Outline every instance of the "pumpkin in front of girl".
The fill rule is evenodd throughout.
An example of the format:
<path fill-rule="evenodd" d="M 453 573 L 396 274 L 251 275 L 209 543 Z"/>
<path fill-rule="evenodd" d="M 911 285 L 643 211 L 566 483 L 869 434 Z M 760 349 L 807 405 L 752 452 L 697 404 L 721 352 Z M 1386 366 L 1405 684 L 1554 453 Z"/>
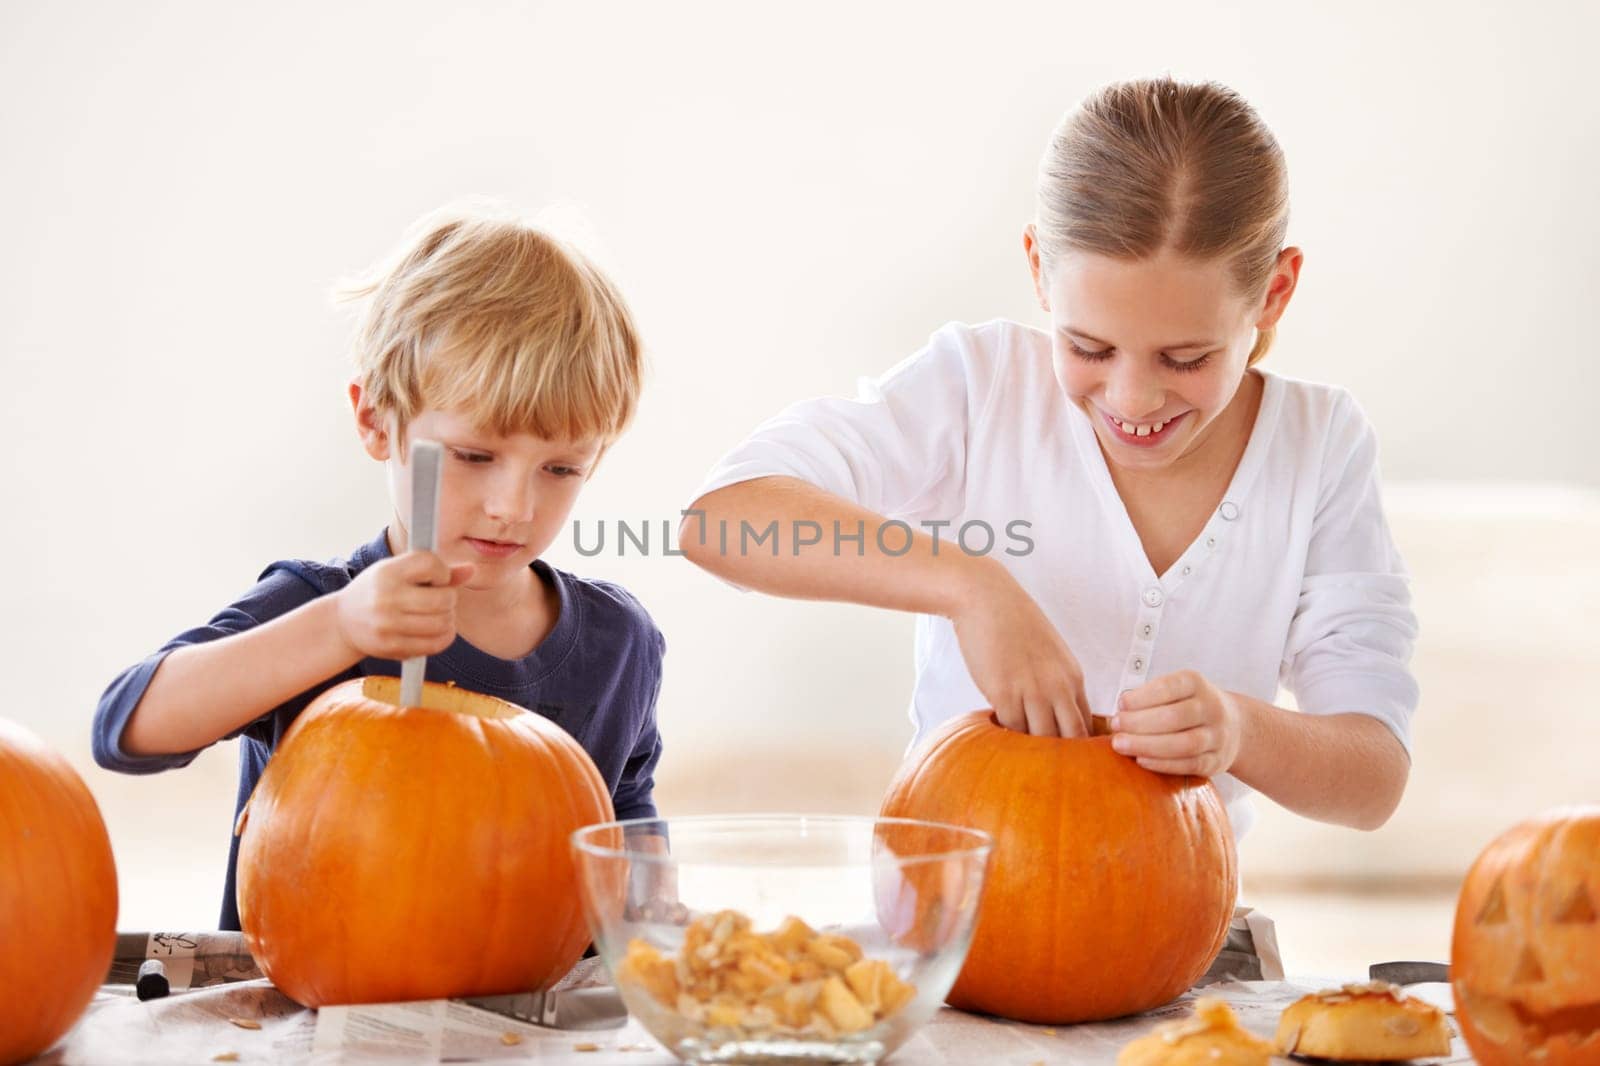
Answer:
<path fill-rule="evenodd" d="M 118 885 L 109 837 L 93 796 L 67 761 L 24 728 L 0 718 L 0 1063 L 21 1062 L 43 1053 L 74 1024 L 108 974 L 116 940 Z"/>
<path fill-rule="evenodd" d="M 587 753 L 559 727 L 513 704 L 450 686 L 426 684 L 421 707 L 398 707 L 399 681 L 390 677 L 367 677 L 332 686 L 299 715 L 272 756 L 240 818 L 236 895 L 246 944 L 263 971 L 281 991 L 306 1006 L 427 999 L 530 991 L 556 982 L 579 958 L 589 941 L 569 839 L 575 829 L 614 818 L 608 788 Z"/>
<path fill-rule="evenodd" d="M 1155 774 L 1113 751 L 1109 736 L 1067 739 L 1031 736 L 1001 727 L 991 710 L 954 718 L 937 729 L 899 772 L 882 807 L 882 815 L 958 824 L 987 831 L 996 840 L 970 951 L 947 1000 L 953 1006 L 1033 1023 L 1066 1024 L 1123 1016 L 1164 1004 L 1191 987 L 1217 956 L 1226 938 L 1237 892 L 1237 861 L 1231 830 L 1220 795 L 1207 779 Z M 880 915 L 887 925 L 918 931 L 938 917 L 916 913 L 915 883 L 906 883 L 910 906 L 897 911 L 880 897 Z"/>
<path fill-rule="evenodd" d="M 1452 942 L 1451 977 L 1461 1032 L 1478 1062 L 1486 1066 L 1534 1062 L 1550 1066 L 1600 1066 L 1600 805 L 1552 810 L 1512 828 L 1491 843 L 1471 867 L 1459 896 Z"/>

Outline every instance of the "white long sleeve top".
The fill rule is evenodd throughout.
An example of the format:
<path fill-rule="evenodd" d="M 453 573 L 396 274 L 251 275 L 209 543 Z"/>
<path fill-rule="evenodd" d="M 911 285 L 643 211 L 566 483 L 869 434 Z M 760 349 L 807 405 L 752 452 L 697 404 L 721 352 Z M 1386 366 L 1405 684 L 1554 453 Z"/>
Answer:
<path fill-rule="evenodd" d="M 942 550 L 956 550 L 963 526 L 967 551 L 990 547 L 1058 629 L 1082 667 L 1091 710 L 1109 714 L 1120 691 L 1179 669 L 1195 669 L 1222 688 L 1272 702 L 1286 687 L 1303 713 L 1359 712 L 1379 719 L 1410 750 L 1410 723 L 1419 695 L 1408 664 L 1417 629 L 1405 570 L 1381 510 L 1375 433 L 1348 391 L 1263 372 L 1264 392 L 1248 444 L 1222 500 L 1200 534 L 1164 574 L 1155 574 L 1111 477 L 1088 416 L 1064 398 L 1053 373 L 1049 335 L 1016 322 L 996 321 L 977 326 L 952 323 L 935 332 L 926 346 L 875 380 L 863 379 L 856 399 L 822 398 L 797 403 L 761 425 L 717 464 L 698 493 L 773 474 L 795 477 L 942 539 Z M 917 743 L 938 722 L 989 705 L 971 679 L 949 620 L 919 615 L 915 645 L 915 682 L 910 711 Z M 1226 773 L 1215 778 L 1238 837 L 1253 823 L 1249 788 Z M 891 531 L 885 542 L 892 552 L 904 541 Z"/>

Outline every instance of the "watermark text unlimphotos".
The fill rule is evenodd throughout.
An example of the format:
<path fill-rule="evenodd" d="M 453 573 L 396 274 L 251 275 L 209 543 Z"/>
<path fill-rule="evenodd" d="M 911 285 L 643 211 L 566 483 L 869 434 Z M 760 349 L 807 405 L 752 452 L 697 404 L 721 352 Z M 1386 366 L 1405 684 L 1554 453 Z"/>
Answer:
<path fill-rule="evenodd" d="M 880 554 L 898 558 L 910 552 L 920 532 L 930 536 L 933 555 L 950 550 L 973 556 L 985 556 L 999 551 L 1017 557 L 1032 554 L 1031 521 L 1020 519 L 1005 522 L 1002 537 L 991 523 L 977 518 L 959 523 L 949 520 L 923 520 L 914 524 L 898 519 L 885 520 L 869 532 L 866 521 L 857 521 L 854 526 L 835 520 L 830 531 L 814 520 L 795 520 L 785 523 L 775 519 L 763 524 L 740 520 L 736 523 L 723 519 L 710 523 L 702 510 L 682 510 L 681 536 L 702 546 L 715 545 L 719 554 L 794 556 L 813 551 L 865 556 L 870 545 Z M 594 557 L 607 552 L 609 544 L 616 555 L 652 555 L 681 556 L 685 553 L 673 537 L 673 521 L 667 518 L 659 521 L 660 539 L 652 544 L 652 520 L 595 522 L 587 532 L 582 521 L 573 520 L 574 547 L 581 556 Z"/>

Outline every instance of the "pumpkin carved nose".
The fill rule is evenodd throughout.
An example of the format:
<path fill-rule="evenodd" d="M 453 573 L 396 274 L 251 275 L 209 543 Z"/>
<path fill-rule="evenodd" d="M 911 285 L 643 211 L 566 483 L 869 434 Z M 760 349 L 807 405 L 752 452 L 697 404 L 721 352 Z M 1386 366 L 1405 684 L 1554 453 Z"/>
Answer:
<path fill-rule="evenodd" d="M 1545 979 L 1545 972 L 1530 947 L 1524 947 L 1512 978 L 1513 983 L 1542 983 Z"/>

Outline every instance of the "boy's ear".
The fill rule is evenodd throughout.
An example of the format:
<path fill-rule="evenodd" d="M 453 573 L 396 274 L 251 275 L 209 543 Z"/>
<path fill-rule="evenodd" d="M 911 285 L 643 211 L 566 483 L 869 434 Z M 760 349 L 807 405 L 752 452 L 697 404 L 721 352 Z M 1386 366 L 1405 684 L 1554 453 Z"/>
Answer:
<path fill-rule="evenodd" d="M 374 409 L 359 375 L 350 381 L 347 392 L 354 412 L 358 433 L 369 456 L 380 461 L 387 460 L 391 454 L 391 443 L 387 427 L 388 421 L 384 413 Z"/>
<path fill-rule="evenodd" d="M 1048 313 L 1050 311 L 1046 280 L 1044 275 L 1035 226 L 1031 222 L 1024 227 L 1023 242 L 1037 300 L 1041 309 Z"/>

